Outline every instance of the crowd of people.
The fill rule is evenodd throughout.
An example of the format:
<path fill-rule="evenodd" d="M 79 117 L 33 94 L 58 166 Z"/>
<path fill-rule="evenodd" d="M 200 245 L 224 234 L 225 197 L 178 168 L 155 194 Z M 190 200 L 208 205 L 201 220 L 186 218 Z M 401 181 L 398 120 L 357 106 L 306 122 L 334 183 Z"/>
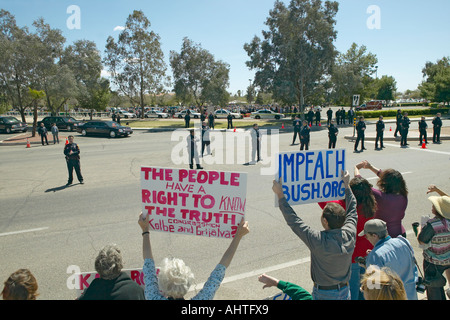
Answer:
<path fill-rule="evenodd" d="M 349 172 L 341 172 L 346 194 L 343 200 L 317 203 L 321 210 L 320 220 L 323 230 L 315 230 L 306 224 L 285 199 L 281 182 L 274 179 L 272 189 L 278 201 L 279 208 L 288 226 L 310 250 L 311 260 L 310 272 L 313 285 L 311 292 L 297 284 L 275 278 L 266 274 L 260 275 L 257 280 L 263 283 L 263 288 L 276 287 L 295 300 L 416 300 L 423 287 L 429 300 L 445 300 L 450 297 L 450 289 L 444 290 L 446 282 L 450 280 L 450 196 L 432 184 L 426 193 L 438 193 L 428 198 L 432 206 L 430 215 L 422 219 L 420 227 L 416 231 L 417 240 L 423 252 L 423 264 L 421 269 L 416 260 L 415 253 L 402 223 L 408 203 L 408 190 L 402 174 L 394 169 L 379 169 L 367 161 L 362 161 L 354 167 L 354 176 L 351 180 Z M 124 271 L 121 251 L 117 245 L 107 245 L 100 250 L 94 264 L 99 277 L 94 280 L 78 299 L 83 300 L 183 300 L 194 283 L 194 274 L 181 258 L 164 258 L 157 275 L 150 234 L 149 215 L 139 214 L 138 224 L 142 232 L 143 269 L 145 289 L 132 280 Z M 248 221 L 242 219 L 229 246 L 201 289 L 192 299 L 212 300 L 220 286 L 242 239 L 250 231 Z M 19 269 L 6 280 L 1 294 L 4 300 L 32 300 L 38 297 L 38 282 L 29 269 Z M 364 170 L 371 171 L 379 177 L 375 187 L 362 176 Z"/>

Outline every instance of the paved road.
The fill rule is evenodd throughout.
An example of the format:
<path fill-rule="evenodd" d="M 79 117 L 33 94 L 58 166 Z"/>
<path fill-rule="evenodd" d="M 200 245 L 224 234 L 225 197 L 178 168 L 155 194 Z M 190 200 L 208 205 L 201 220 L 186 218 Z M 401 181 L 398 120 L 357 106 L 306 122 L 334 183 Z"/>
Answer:
<path fill-rule="evenodd" d="M 142 268 L 141 235 L 137 220 L 140 211 L 139 196 L 139 168 L 145 165 L 179 167 L 187 166 L 171 164 L 171 150 L 180 142 L 171 140 L 172 132 L 156 132 L 136 131 L 132 137 L 117 139 L 83 137 L 76 135 L 76 142 L 81 146 L 82 168 L 86 183 L 65 188 L 67 173 L 61 145 L 23 147 L 19 146 L 0 146 L 0 173 L 2 182 L 0 186 L 0 255 L 2 259 L 0 279 L 5 279 L 12 271 L 23 267 L 30 268 L 38 280 L 42 299 L 74 299 L 75 291 L 67 289 L 68 267 L 75 264 L 83 271 L 93 271 L 95 258 L 102 245 L 116 242 L 122 249 L 126 268 Z M 263 289 L 257 278 L 262 271 L 312 290 L 309 272 L 309 251 L 286 225 L 279 211 L 273 205 L 272 176 L 261 175 L 262 164 L 247 166 L 241 163 L 205 165 L 205 169 L 248 171 L 247 219 L 250 223 L 251 233 L 244 238 L 226 275 L 226 279 L 217 294 L 215 299 L 259 299 L 278 293 L 276 289 Z M 354 164 L 367 159 L 380 168 L 393 167 L 403 172 L 409 189 L 409 203 L 404 225 L 410 231 L 412 222 L 419 221 L 422 215 L 430 213 L 431 205 L 426 196 L 427 185 L 433 183 L 450 192 L 449 168 L 450 142 L 439 145 L 430 145 L 426 151 L 412 145 L 410 149 L 400 149 L 397 143 L 387 143 L 387 148 L 382 151 L 373 151 L 373 142 L 367 142 L 367 152 L 352 154 L 353 143 L 343 138 L 352 133 L 352 128 L 342 128 L 337 146 L 347 148 L 347 166 L 351 172 Z M 183 258 L 194 272 L 199 286 L 205 281 L 229 244 L 228 240 L 199 238 L 190 236 L 152 233 L 152 242 L 157 263 L 168 255 Z M 295 207 L 296 211 L 314 228 L 320 230 L 319 209 L 314 203 Z M 327 144 L 326 131 L 313 132 L 311 149 L 323 149 Z M 298 145 L 290 146 L 292 133 L 279 134 L 280 151 L 298 150 Z M 421 252 L 410 232 L 409 237 L 416 250 L 416 256 L 421 264 Z M 362 172 L 374 185 L 377 179 L 371 172 Z"/>

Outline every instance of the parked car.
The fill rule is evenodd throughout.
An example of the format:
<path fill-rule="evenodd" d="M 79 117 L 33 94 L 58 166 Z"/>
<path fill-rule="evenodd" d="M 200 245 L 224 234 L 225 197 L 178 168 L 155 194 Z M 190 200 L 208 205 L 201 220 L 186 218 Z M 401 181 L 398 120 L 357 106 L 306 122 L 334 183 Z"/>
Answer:
<path fill-rule="evenodd" d="M 163 112 L 161 112 L 157 110 L 150 110 L 145 113 L 145 118 L 168 118 L 168 114 Z"/>
<path fill-rule="evenodd" d="M 16 118 L 12 116 L 3 116 L 1 117 L 0 118 L 0 130 L 5 132 L 9 134 L 9 133 L 21 131 L 22 132 L 26 132 L 27 130 L 27 124 L 24 122 L 20 121 Z"/>
<path fill-rule="evenodd" d="M 381 110 L 383 106 L 383 101 L 379 100 L 373 100 L 361 105 L 356 107 L 356 111 L 373 110 Z"/>
<path fill-rule="evenodd" d="M 127 136 L 132 135 L 133 131 L 130 127 L 121 125 L 116 122 L 112 121 L 89 121 L 77 127 L 77 131 L 84 136 L 91 135 L 105 135 L 114 138 L 120 136 Z"/>
<path fill-rule="evenodd" d="M 201 114 L 192 110 L 190 110 L 190 117 L 195 119 L 200 118 Z M 175 117 L 182 118 L 184 118 L 187 112 L 187 110 L 182 110 L 182 111 L 175 113 Z"/>
<path fill-rule="evenodd" d="M 256 119 L 278 119 L 285 118 L 285 116 L 283 114 L 279 113 L 277 113 L 269 109 L 261 109 L 251 113 L 250 117 Z"/>
<path fill-rule="evenodd" d="M 120 110 L 116 110 L 115 113 L 116 115 L 119 114 L 121 118 L 136 118 L 137 116 L 136 114 L 128 111 L 122 110 L 118 109 Z"/>
<path fill-rule="evenodd" d="M 230 110 L 223 109 L 219 109 L 214 111 L 214 117 L 217 118 L 227 118 L 230 113 L 233 118 L 234 119 L 239 118 L 243 118 L 243 115 L 239 113 L 235 113 L 228 111 Z"/>
<path fill-rule="evenodd" d="M 50 116 L 49 117 L 45 117 L 40 121 L 37 124 L 38 128 L 42 122 L 47 129 L 48 130 L 50 130 L 53 123 L 55 123 L 59 130 L 76 131 L 76 129 L 79 125 L 83 123 L 83 122 L 72 117 Z"/>

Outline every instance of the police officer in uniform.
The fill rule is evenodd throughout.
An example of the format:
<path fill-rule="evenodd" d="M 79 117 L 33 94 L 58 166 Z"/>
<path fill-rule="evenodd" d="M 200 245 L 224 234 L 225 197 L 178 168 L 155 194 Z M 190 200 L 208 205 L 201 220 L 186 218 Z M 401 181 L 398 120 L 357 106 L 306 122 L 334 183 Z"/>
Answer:
<path fill-rule="evenodd" d="M 425 120 L 425 118 L 423 115 L 420 120 L 418 125 L 419 127 L 419 134 L 420 132 L 419 139 L 419 146 L 423 143 L 421 142 L 425 142 L 425 144 L 428 144 L 427 139 L 427 130 L 428 126 Z"/>
<path fill-rule="evenodd" d="M 300 132 L 300 141 L 301 143 L 300 150 L 309 150 L 310 136 L 310 129 L 306 120 L 303 120 L 303 125 Z"/>
<path fill-rule="evenodd" d="M 330 107 L 329 110 L 327 112 L 327 125 L 330 125 L 332 119 L 333 113 L 332 109 Z"/>
<path fill-rule="evenodd" d="M 401 110 L 399 109 L 397 110 L 396 121 L 396 129 L 394 133 L 394 137 L 397 137 L 397 133 L 401 133 L 401 125 L 402 117 Z"/>
<path fill-rule="evenodd" d="M 308 125 L 312 126 L 314 117 L 314 112 L 312 108 L 313 107 L 311 107 L 307 115 L 308 121 Z"/>
<path fill-rule="evenodd" d="M 383 142 L 385 126 L 383 119 L 383 116 L 379 116 L 379 119 L 376 124 L 376 135 L 375 146 L 375 150 L 378 150 L 378 141 L 380 141 L 380 147 L 381 149 L 384 148 Z"/>
<path fill-rule="evenodd" d="M 337 126 L 334 125 L 334 120 L 331 120 L 331 122 L 328 128 L 328 134 L 329 140 L 328 149 L 334 149 L 336 146 L 337 136 L 339 131 L 337 127 Z"/>
<path fill-rule="evenodd" d="M 439 113 L 438 112 L 435 118 L 434 118 L 432 122 L 433 126 L 433 143 L 441 143 L 440 140 L 440 134 L 442 125 L 441 114 Z"/>
<path fill-rule="evenodd" d="M 233 127 L 233 116 L 230 114 L 228 114 L 227 117 L 227 129 L 232 129 Z"/>
<path fill-rule="evenodd" d="M 400 134 L 401 132 L 401 147 L 410 145 L 407 142 L 407 137 L 409 129 L 410 124 L 410 120 L 408 117 L 408 113 L 406 112 L 405 111 L 402 119 L 401 122 Z"/>
<path fill-rule="evenodd" d="M 189 128 L 190 126 L 190 110 L 187 110 L 186 114 L 184 118 L 185 122 L 185 128 Z"/>
<path fill-rule="evenodd" d="M 315 119 L 316 125 L 317 127 L 320 123 L 321 119 L 321 114 L 318 108 L 317 111 L 315 113 Z"/>
<path fill-rule="evenodd" d="M 293 122 L 294 132 L 294 134 L 293 138 L 292 145 L 294 145 L 296 140 L 298 134 L 298 136 L 301 141 L 300 137 L 301 125 L 301 121 L 298 116 L 295 116 L 295 118 Z"/>
<path fill-rule="evenodd" d="M 64 153 L 65 156 L 69 175 L 68 179 L 67 186 L 71 185 L 73 181 L 73 169 L 75 169 L 76 174 L 80 184 L 83 184 L 84 179 L 81 173 L 80 162 L 80 150 L 77 144 L 73 142 L 75 138 L 71 135 L 67 137 L 69 142 L 66 146 L 65 144 Z"/>
<path fill-rule="evenodd" d="M 364 117 L 360 115 L 358 123 L 356 125 L 357 137 L 354 148 L 354 151 L 357 152 L 357 150 L 360 140 L 361 142 L 361 151 L 366 150 L 366 149 L 364 146 L 364 141 L 365 135 L 366 125 L 364 121 Z"/>
<path fill-rule="evenodd" d="M 198 138 L 195 137 L 194 133 L 194 129 L 189 129 L 190 133 L 187 138 L 187 147 L 189 155 L 189 165 L 190 169 L 193 169 L 193 164 L 195 158 L 196 164 L 196 168 L 199 169 L 203 169 L 200 164 L 197 147 Z"/>

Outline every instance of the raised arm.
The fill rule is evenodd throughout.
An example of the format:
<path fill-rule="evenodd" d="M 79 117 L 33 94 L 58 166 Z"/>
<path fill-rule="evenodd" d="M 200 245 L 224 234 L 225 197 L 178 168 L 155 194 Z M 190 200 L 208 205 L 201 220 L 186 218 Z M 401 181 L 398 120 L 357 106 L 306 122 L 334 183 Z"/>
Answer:
<path fill-rule="evenodd" d="M 229 247 L 228 247 L 219 263 L 227 268 L 230 264 L 233 258 L 242 237 L 246 235 L 249 231 L 248 222 L 246 221 L 242 218 L 235 235 Z"/>
<path fill-rule="evenodd" d="M 151 248 L 150 239 L 149 214 L 148 216 L 147 214 L 145 218 L 143 218 L 142 212 L 139 217 L 138 223 L 140 226 L 142 230 L 143 242 L 143 258 L 146 259 L 150 259 L 154 260 L 153 257 Z"/>
<path fill-rule="evenodd" d="M 438 187 L 434 185 L 430 185 L 428 188 L 427 194 L 432 192 L 436 192 L 437 193 L 441 196 L 448 196 L 448 194 L 447 194 L 438 188 Z"/>

